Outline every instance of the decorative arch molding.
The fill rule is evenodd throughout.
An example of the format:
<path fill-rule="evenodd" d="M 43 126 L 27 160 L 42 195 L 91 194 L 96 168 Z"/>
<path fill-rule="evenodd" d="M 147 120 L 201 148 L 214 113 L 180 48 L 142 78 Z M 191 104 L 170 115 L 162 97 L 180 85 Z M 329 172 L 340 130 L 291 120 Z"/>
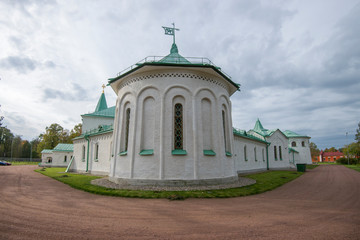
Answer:
<path fill-rule="evenodd" d="M 124 87 L 133 84 L 133 83 L 149 79 L 158 78 L 184 78 L 197 79 L 205 81 L 219 86 L 223 88 L 228 91 L 229 91 L 228 86 L 227 84 L 223 83 L 223 81 L 203 75 L 186 72 L 168 72 L 166 73 L 153 73 L 145 74 L 141 76 L 137 76 L 126 80 L 118 86 L 117 90 L 119 90 Z"/>

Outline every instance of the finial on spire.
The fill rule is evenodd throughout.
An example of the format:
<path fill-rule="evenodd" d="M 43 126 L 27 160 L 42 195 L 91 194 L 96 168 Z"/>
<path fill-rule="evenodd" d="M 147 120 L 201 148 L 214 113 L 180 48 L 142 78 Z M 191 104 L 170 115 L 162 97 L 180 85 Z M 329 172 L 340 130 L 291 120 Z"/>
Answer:
<path fill-rule="evenodd" d="M 173 27 L 171 28 L 172 27 L 167 27 L 161 26 L 163 27 L 165 31 L 165 35 L 172 35 L 173 37 L 173 44 L 175 44 L 175 31 L 179 31 L 180 29 L 175 28 L 175 23 L 172 23 Z"/>
<path fill-rule="evenodd" d="M 102 93 L 104 93 L 104 90 L 106 86 L 105 85 L 104 83 L 102 86 L 102 89 L 103 87 Z"/>

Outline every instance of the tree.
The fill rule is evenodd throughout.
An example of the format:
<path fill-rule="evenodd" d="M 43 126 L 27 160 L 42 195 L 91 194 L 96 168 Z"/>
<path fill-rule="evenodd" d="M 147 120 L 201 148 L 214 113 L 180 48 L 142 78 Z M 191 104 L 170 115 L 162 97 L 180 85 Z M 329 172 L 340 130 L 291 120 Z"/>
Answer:
<path fill-rule="evenodd" d="M 76 125 L 75 125 L 73 129 L 70 131 L 70 135 L 69 137 L 71 140 L 76 137 L 80 136 L 82 131 L 82 124 L 80 123 Z"/>
<path fill-rule="evenodd" d="M 327 147 L 324 151 L 325 152 L 337 152 L 337 149 L 335 147 L 331 147 L 331 148 L 328 149 Z"/>
<path fill-rule="evenodd" d="M 320 153 L 320 151 L 315 143 L 311 142 L 310 141 L 309 147 L 310 145 L 311 158 L 313 159 L 319 155 Z"/>
<path fill-rule="evenodd" d="M 14 136 L 14 134 L 6 127 L 0 127 L 0 136 L 1 140 L 0 149 L 0 156 L 5 157 L 10 157 L 11 153 L 11 147 L 13 142 Z"/>
<path fill-rule="evenodd" d="M 63 127 L 56 123 L 54 123 L 49 126 L 50 127 L 46 127 L 46 132 L 39 135 L 40 142 L 37 146 L 37 151 L 39 155 L 43 149 L 52 149 L 59 143 L 66 143 L 68 139 L 68 132 L 64 131 Z"/>
<path fill-rule="evenodd" d="M 355 140 L 357 140 L 358 143 L 360 143 L 360 121 L 358 124 L 358 129 L 356 129 Z"/>
<path fill-rule="evenodd" d="M 360 142 L 355 142 L 345 146 L 344 150 L 344 154 L 347 156 L 352 157 L 360 157 Z"/>
<path fill-rule="evenodd" d="M 72 143 L 72 139 L 76 137 L 81 135 L 82 124 L 77 124 L 69 133 L 69 130 L 65 129 L 57 123 L 53 123 L 48 127 L 46 127 L 46 132 L 39 135 L 36 146 L 37 153 L 40 157 L 41 155 L 41 151 L 44 149 L 52 149 L 59 143 Z"/>

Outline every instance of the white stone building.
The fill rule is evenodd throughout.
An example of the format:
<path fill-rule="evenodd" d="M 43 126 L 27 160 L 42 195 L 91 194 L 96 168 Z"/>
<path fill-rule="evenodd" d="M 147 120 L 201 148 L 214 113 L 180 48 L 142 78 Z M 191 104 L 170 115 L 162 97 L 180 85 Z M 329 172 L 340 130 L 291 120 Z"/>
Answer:
<path fill-rule="evenodd" d="M 42 154 L 42 161 L 39 166 L 48 167 L 66 167 L 69 163 L 73 155 L 73 144 L 66 144 L 60 143 L 53 149 L 45 149 L 41 152 Z"/>
<path fill-rule="evenodd" d="M 232 128 L 231 104 L 230 97 L 239 89 L 239 85 L 235 83 L 223 72 L 208 59 L 200 58 L 184 58 L 178 52 L 175 42 L 168 56 L 159 59 L 155 57 L 147 58 L 109 80 L 109 84 L 117 95 L 116 105 L 108 109 L 104 93 L 101 96 L 94 112 L 82 115 L 83 121 L 83 134 L 74 139 L 74 159 L 70 167 L 71 171 L 88 172 L 96 174 L 109 175 L 110 180 L 118 183 L 123 182 L 136 185 L 151 184 L 161 185 L 206 184 L 229 182 L 236 181 L 238 172 L 260 171 L 272 169 L 285 169 L 294 168 L 296 163 L 311 163 L 308 137 L 299 135 L 291 131 L 267 130 L 257 121 L 254 128 L 246 132 Z M 291 145 L 296 142 L 296 146 Z"/>

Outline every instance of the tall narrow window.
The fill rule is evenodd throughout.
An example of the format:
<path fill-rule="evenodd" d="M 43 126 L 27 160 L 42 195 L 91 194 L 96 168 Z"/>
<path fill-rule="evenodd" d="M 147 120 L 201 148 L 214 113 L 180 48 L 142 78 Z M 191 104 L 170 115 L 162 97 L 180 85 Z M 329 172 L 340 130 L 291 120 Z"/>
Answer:
<path fill-rule="evenodd" d="M 126 111 L 126 118 L 125 133 L 125 142 L 124 151 L 127 151 L 128 149 L 129 132 L 130 114 L 130 109 L 129 107 Z"/>
<path fill-rule="evenodd" d="M 282 159 L 282 153 L 281 146 L 279 146 L 279 157 L 281 161 Z"/>
<path fill-rule="evenodd" d="M 99 146 L 98 142 L 95 146 L 95 160 L 98 160 L 99 152 Z"/>
<path fill-rule="evenodd" d="M 244 160 L 247 161 L 248 160 L 247 157 L 247 148 L 245 144 L 244 149 Z"/>
<path fill-rule="evenodd" d="M 302 147 L 305 147 L 305 143 L 306 142 L 302 141 Z"/>
<path fill-rule="evenodd" d="M 256 162 L 257 160 L 257 158 L 256 147 L 254 147 L 254 156 Z"/>
<path fill-rule="evenodd" d="M 64 162 L 67 162 L 67 156 L 65 154 L 64 158 Z"/>
<path fill-rule="evenodd" d="M 82 151 L 82 160 L 85 160 L 85 147 L 83 144 Z"/>
<path fill-rule="evenodd" d="M 227 150 L 227 146 L 226 133 L 226 128 L 225 117 L 225 113 L 226 112 L 222 111 L 223 128 L 224 140 L 225 150 Z"/>
<path fill-rule="evenodd" d="M 276 161 L 277 159 L 277 153 L 276 146 L 274 146 L 274 157 Z"/>
<path fill-rule="evenodd" d="M 183 109 L 182 104 L 178 103 L 176 105 L 175 103 L 174 114 L 174 149 L 177 149 L 182 150 L 183 148 Z"/>

